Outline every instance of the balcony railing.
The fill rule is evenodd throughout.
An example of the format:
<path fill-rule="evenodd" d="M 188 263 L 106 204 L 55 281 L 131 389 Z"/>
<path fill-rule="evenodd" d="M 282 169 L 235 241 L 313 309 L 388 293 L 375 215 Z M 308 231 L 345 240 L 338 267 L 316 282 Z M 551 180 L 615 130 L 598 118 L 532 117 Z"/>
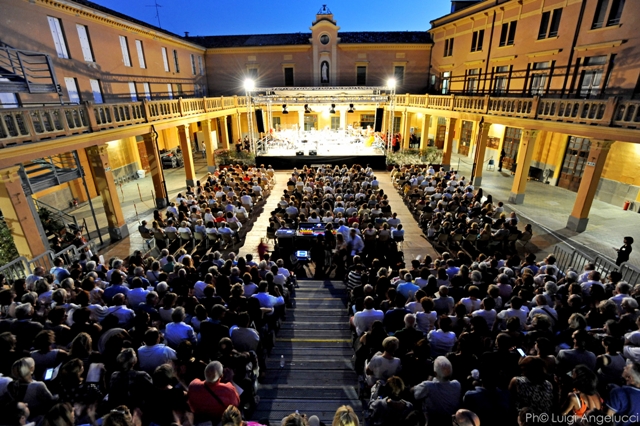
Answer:
<path fill-rule="evenodd" d="M 30 108 L 0 109 L 0 148 L 21 143 L 38 141 L 82 133 L 87 133 L 127 126 L 183 117 L 192 117 L 216 111 L 246 107 L 246 98 L 242 96 L 213 98 L 197 98 L 97 104 L 43 106 Z M 444 95 L 407 95 L 396 95 L 396 107 L 401 106 L 498 116 L 623 128 L 640 128 L 640 100 L 620 100 L 616 98 L 588 100 L 541 98 L 537 97 L 529 98 Z"/>

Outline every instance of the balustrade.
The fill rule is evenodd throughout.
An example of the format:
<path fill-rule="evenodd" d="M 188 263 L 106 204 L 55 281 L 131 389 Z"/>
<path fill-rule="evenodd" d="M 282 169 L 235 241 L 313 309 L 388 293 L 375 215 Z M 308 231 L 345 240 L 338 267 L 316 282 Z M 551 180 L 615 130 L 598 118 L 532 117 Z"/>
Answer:
<path fill-rule="evenodd" d="M 82 133 L 182 117 L 201 115 L 211 112 L 246 107 L 246 96 L 162 100 L 100 104 L 42 106 L 32 108 L 0 109 L 0 147 Z M 601 99 L 567 99 L 476 96 L 436 95 L 405 95 L 396 95 L 396 105 L 430 109 L 544 120 L 583 124 L 629 128 L 640 128 L 640 101 L 635 100 Z"/>

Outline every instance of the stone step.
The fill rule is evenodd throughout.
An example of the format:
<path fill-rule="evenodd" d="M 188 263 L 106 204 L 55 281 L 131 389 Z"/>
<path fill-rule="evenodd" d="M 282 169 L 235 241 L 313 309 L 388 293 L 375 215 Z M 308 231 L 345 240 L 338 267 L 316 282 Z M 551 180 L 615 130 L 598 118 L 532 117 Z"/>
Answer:
<path fill-rule="evenodd" d="M 281 330 L 295 329 L 298 330 L 316 330 L 320 329 L 329 330 L 338 330 L 349 329 L 348 319 L 344 321 L 329 321 L 325 320 L 319 321 L 301 321 L 283 322 L 281 325 Z"/>
<path fill-rule="evenodd" d="M 293 370 L 318 370 L 327 372 L 331 370 L 353 370 L 352 364 L 350 358 L 342 357 L 329 359 L 325 358 L 315 358 L 304 356 L 297 356 L 289 357 L 285 356 L 285 367 L 282 369 L 280 367 L 280 358 L 270 358 L 267 362 L 267 368 L 270 370 L 284 370 L 284 369 Z"/>
<path fill-rule="evenodd" d="M 305 299 L 301 298 L 295 298 L 294 309 L 308 309 L 312 310 L 323 309 L 338 309 L 346 311 L 346 303 L 339 299 L 329 298 L 322 298 L 324 299 L 314 298 Z"/>
<path fill-rule="evenodd" d="M 315 348 L 320 349 L 337 349 L 346 348 L 352 350 L 352 343 L 351 339 L 299 339 L 293 340 L 289 338 L 276 338 L 276 345 L 274 349 L 280 347 L 310 348 L 311 349 Z"/>
<path fill-rule="evenodd" d="M 357 384 L 357 376 L 354 371 L 342 369 L 343 370 L 317 371 L 305 371 L 301 374 L 299 370 L 290 370 L 289 369 L 267 370 L 264 380 L 264 384 L 274 384 L 303 385 L 311 383 L 316 385 Z"/>
<path fill-rule="evenodd" d="M 275 398 L 290 399 L 317 399 L 321 400 L 334 399 L 332 400 L 341 399 L 358 400 L 358 395 L 357 384 L 353 385 L 335 385 L 321 386 L 305 385 L 301 386 L 260 384 L 259 386 L 258 393 L 261 397 L 275 399 Z"/>
<path fill-rule="evenodd" d="M 351 339 L 351 333 L 349 329 L 344 329 L 344 327 L 340 329 L 325 329 L 319 324 L 316 329 L 282 329 L 278 332 L 277 339 L 309 339 L 311 340 L 316 339 Z"/>
<path fill-rule="evenodd" d="M 291 344 L 287 345 L 279 342 L 273 349 L 270 358 L 268 359 L 275 358 L 279 359 L 281 355 L 285 355 L 285 359 L 295 359 L 298 357 L 304 358 L 315 357 L 323 359 L 326 358 L 334 358 L 345 357 L 350 359 L 353 355 L 353 350 L 350 344 L 338 346 L 336 343 L 321 347 L 315 346 L 304 346 L 297 343 L 294 347 Z"/>

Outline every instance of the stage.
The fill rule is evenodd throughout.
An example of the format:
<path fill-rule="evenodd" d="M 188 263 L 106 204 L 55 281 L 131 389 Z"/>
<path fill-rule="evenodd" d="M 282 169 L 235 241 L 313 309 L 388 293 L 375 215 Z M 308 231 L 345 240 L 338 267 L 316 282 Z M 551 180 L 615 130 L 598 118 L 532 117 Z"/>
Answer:
<path fill-rule="evenodd" d="M 386 159 L 384 142 L 379 135 L 357 129 L 355 130 L 350 128 L 346 130 L 299 131 L 295 130 L 286 130 L 272 133 L 272 135 L 260 141 L 260 149 L 256 157 L 256 164 L 270 165 L 276 170 L 290 169 L 304 165 L 325 164 L 350 166 L 356 164 L 364 166 L 368 164 L 375 170 L 386 170 Z"/>

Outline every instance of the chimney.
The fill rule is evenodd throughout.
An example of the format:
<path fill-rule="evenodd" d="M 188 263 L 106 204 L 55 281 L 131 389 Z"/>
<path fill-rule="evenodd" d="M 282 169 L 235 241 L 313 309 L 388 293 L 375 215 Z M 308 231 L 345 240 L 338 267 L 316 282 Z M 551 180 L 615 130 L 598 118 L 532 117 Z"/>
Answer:
<path fill-rule="evenodd" d="M 189 32 L 187 31 L 185 31 L 185 37 L 189 37 Z"/>

